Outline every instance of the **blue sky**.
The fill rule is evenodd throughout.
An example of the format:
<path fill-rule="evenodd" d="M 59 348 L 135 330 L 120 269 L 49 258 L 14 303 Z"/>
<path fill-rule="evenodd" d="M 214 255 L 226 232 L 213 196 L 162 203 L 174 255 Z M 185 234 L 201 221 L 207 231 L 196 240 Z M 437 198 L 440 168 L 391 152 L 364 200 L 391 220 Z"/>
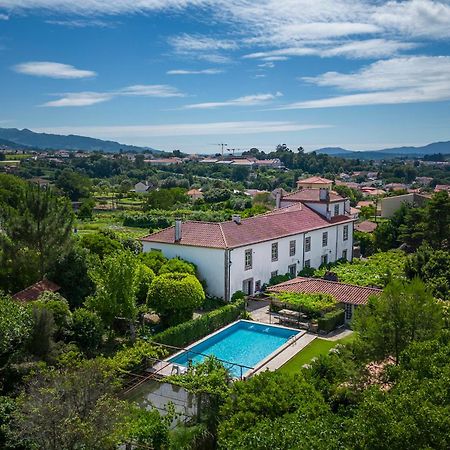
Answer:
<path fill-rule="evenodd" d="M 318 0 L 0 0 L 0 127 L 14 127 L 65 134 L 74 133 L 167 150 L 179 149 L 189 152 L 215 152 L 222 141 L 234 148 L 246 149 L 253 146 L 269 151 L 281 142 L 293 148 L 302 146 L 309 150 L 325 146 L 339 146 L 355 149 L 370 149 L 402 145 L 418 145 L 450 138 L 450 1 L 413 0 L 409 1 Z"/>

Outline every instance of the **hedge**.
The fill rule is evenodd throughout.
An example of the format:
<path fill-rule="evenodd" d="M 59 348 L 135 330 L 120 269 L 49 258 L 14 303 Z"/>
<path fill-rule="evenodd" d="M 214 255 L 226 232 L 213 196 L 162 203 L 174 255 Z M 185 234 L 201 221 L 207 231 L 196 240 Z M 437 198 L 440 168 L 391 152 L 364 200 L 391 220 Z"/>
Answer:
<path fill-rule="evenodd" d="M 345 320 L 345 313 L 343 309 L 338 309 L 333 311 L 332 311 L 325 314 L 317 320 L 318 322 L 318 330 L 328 333 L 334 330 L 339 326 L 344 324 Z"/>
<path fill-rule="evenodd" d="M 222 327 L 238 319 L 245 310 L 245 300 L 240 300 L 236 302 L 222 307 L 218 309 L 205 314 L 200 317 L 169 328 L 164 331 L 153 336 L 152 341 L 177 347 L 184 347 L 193 342 L 204 337 Z"/>

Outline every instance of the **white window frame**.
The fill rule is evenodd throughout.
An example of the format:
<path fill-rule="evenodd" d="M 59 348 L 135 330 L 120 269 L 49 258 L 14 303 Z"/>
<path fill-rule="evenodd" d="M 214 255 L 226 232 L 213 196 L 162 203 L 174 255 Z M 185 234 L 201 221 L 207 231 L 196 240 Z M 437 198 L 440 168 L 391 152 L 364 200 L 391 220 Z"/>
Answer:
<path fill-rule="evenodd" d="M 328 264 L 328 255 L 326 254 L 324 255 L 322 255 L 321 258 L 321 265 L 326 264 L 324 265 Z"/>
<path fill-rule="evenodd" d="M 344 225 L 343 230 L 343 240 L 346 241 L 348 240 L 349 236 L 349 227 L 348 225 Z"/>
<path fill-rule="evenodd" d="M 245 270 L 249 270 L 252 269 L 253 256 L 253 252 L 252 249 L 246 249 L 244 255 L 244 266 Z M 248 262 L 247 260 L 248 258 Z"/>
<path fill-rule="evenodd" d="M 342 259 L 348 260 L 347 259 L 348 253 L 347 249 L 344 249 L 342 252 Z"/>
<path fill-rule="evenodd" d="M 307 237 L 305 237 L 305 252 L 310 252 L 311 250 L 311 237 L 309 236 Z"/>
<path fill-rule="evenodd" d="M 272 262 L 278 261 L 278 242 L 274 243 L 272 243 L 271 248 L 271 258 Z"/>
<path fill-rule="evenodd" d="M 335 217 L 337 215 L 339 215 L 339 204 L 335 204 L 334 207 L 334 213 Z"/>
<path fill-rule="evenodd" d="M 323 232 L 322 235 L 322 247 L 326 247 L 328 244 L 328 232 Z"/>
<path fill-rule="evenodd" d="M 291 240 L 289 243 L 289 255 L 291 256 L 295 256 L 296 252 L 296 242 L 295 240 Z"/>
<path fill-rule="evenodd" d="M 304 268 L 310 268 L 311 266 L 311 261 L 312 260 L 308 259 L 304 261 Z"/>
<path fill-rule="evenodd" d="M 297 274 L 297 264 L 295 263 L 288 266 L 288 273 L 293 276 L 295 277 Z M 292 268 L 294 269 L 292 274 L 291 270 Z"/>

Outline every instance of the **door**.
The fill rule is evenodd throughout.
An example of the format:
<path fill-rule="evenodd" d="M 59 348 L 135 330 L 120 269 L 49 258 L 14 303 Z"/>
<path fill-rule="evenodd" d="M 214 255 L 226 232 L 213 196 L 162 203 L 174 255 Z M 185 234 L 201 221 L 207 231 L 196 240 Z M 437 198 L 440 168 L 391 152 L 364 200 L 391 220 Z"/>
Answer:
<path fill-rule="evenodd" d="M 245 295 L 253 295 L 253 278 L 249 278 L 251 279 L 244 280 L 243 283 L 243 287 L 242 289 Z"/>
<path fill-rule="evenodd" d="M 295 277 L 296 275 L 296 264 L 293 264 L 288 266 L 288 270 L 291 277 Z"/>

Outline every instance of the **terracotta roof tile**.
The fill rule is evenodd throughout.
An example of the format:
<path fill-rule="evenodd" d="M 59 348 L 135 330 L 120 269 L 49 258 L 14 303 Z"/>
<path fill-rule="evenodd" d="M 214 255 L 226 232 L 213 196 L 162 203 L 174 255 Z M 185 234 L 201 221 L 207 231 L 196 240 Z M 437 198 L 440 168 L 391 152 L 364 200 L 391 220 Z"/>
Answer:
<path fill-rule="evenodd" d="M 53 292 L 58 292 L 61 288 L 57 284 L 52 282 L 48 280 L 42 280 L 36 283 L 13 295 L 13 298 L 20 301 L 30 301 L 37 300 L 40 295 L 44 292 L 48 291 Z"/>
<path fill-rule="evenodd" d="M 359 305 L 366 304 L 370 296 L 375 295 L 380 295 L 383 291 L 377 288 L 365 287 L 347 284 L 315 278 L 298 277 L 291 280 L 269 287 L 268 290 L 272 292 L 309 293 L 326 293 L 332 295 L 338 302 Z"/>
<path fill-rule="evenodd" d="M 320 202 L 320 189 L 302 189 L 292 193 L 282 196 L 282 200 L 291 201 L 296 201 L 300 202 L 303 201 L 316 202 Z M 329 191 L 329 202 L 343 201 L 345 199 L 334 191 Z"/>
<path fill-rule="evenodd" d="M 360 232 L 370 233 L 374 231 L 377 227 L 377 223 L 376 223 L 369 221 L 364 221 L 355 225 L 355 230 L 359 231 Z"/>
<path fill-rule="evenodd" d="M 321 177 L 317 176 L 313 176 L 305 179 L 299 179 L 297 182 L 297 184 L 301 184 L 305 183 L 310 184 L 322 184 L 331 183 L 334 181 Z"/>
<path fill-rule="evenodd" d="M 218 223 L 212 222 L 197 222 L 189 221 L 182 224 L 182 238 L 177 244 L 182 245 L 219 248 L 234 248 L 283 237 L 329 226 L 332 224 L 319 214 L 301 203 L 285 208 L 281 208 L 272 212 L 241 220 L 240 224 L 230 221 Z M 144 242 L 175 243 L 174 226 L 142 238 Z M 350 222 L 354 219 L 342 215 L 340 221 L 346 221 Z"/>

